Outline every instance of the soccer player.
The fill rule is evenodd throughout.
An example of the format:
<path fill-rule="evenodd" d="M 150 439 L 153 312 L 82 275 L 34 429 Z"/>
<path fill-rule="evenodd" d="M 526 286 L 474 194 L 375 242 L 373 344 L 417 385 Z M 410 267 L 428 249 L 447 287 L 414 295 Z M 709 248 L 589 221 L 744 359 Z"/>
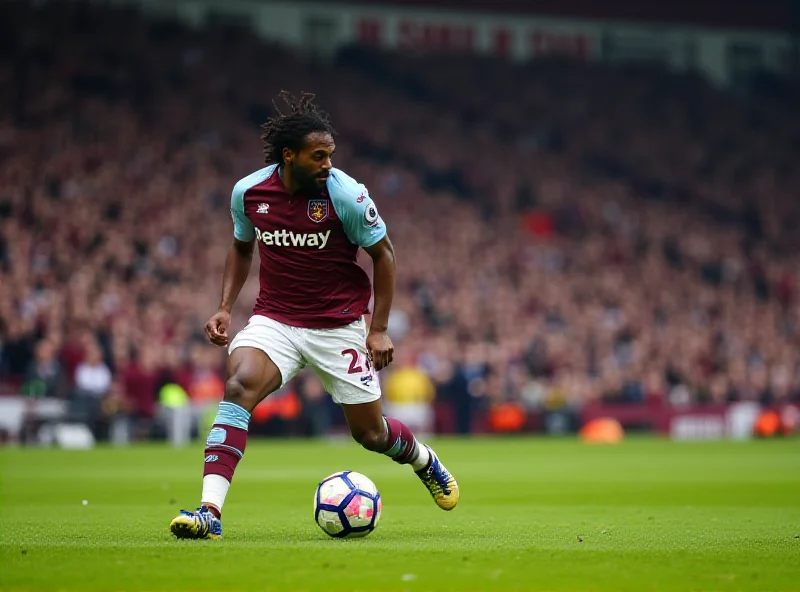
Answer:
<path fill-rule="evenodd" d="M 281 95 L 288 107 L 262 125 L 266 167 L 240 180 L 232 191 L 231 207 L 235 236 L 226 259 L 219 310 L 204 327 L 210 342 L 217 346 L 228 346 L 227 376 L 224 396 L 206 443 L 201 506 L 194 512 L 184 510 L 170 523 L 170 531 L 179 538 L 218 538 L 222 537 L 221 511 L 236 468 L 245 451 L 250 416 L 257 403 L 289 381 L 305 366 L 311 366 L 344 414 L 353 438 L 368 450 L 386 455 L 399 464 L 410 464 L 439 507 L 450 511 L 459 501 L 459 486 L 431 448 L 418 442 L 405 424 L 382 415 L 381 392 L 376 373 L 392 362 L 394 347 L 386 331 L 393 296 L 396 270 L 394 252 L 385 225 L 365 187 L 332 165 L 335 132 L 326 114 L 312 102 L 313 95 L 305 93 L 297 99 L 284 91 Z M 233 305 L 247 278 L 255 242 L 260 252 L 260 292 L 248 325 L 229 342 L 228 330 Z M 369 328 L 364 320 L 371 294 L 369 278 L 356 261 L 359 246 L 369 254 L 374 264 L 374 304 Z"/>

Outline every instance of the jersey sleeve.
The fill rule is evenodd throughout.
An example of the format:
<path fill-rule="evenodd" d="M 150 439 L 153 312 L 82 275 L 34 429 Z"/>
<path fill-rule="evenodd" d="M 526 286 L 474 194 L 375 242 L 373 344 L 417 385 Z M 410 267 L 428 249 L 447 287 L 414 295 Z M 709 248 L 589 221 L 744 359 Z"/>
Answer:
<path fill-rule="evenodd" d="M 365 248 L 375 245 L 386 236 L 387 232 L 386 226 L 379 214 L 376 205 L 369 195 L 367 188 L 339 170 L 333 169 L 328 180 L 328 190 L 336 213 L 343 225 L 346 235 L 351 242 Z"/>
<path fill-rule="evenodd" d="M 233 188 L 231 200 L 231 215 L 233 220 L 234 230 L 234 236 L 238 241 L 248 242 L 253 240 L 255 236 L 254 226 L 247 217 L 244 210 L 244 194 L 247 186 L 240 181 Z"/>

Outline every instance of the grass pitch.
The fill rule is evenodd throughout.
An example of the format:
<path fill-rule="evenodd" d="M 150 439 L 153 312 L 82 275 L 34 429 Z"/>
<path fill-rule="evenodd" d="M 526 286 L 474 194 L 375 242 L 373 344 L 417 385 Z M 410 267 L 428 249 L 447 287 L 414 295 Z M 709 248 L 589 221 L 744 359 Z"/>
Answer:
<path fill-rule="evenodd" d="M 460 482 L 462 499 L 451 514 L 439 510 L 408 467 L 400 467 L 349 442 L 250 441 L 224 509 L 224 541 L 176 541 L 166 527 L 181 507 L 194 508 L 199 499 L 204 443 L 180 451 L 156 445 L 82 452 L 0 448 L 0 590 L 140 590 L 375 591 L 648 590 L 800 590 L 800 441 L 684 444 L 634 439 L 613 447 L 590 447 L 571 440 L 515 439 L 470 439 L 431 442 Z M 313 522 L 312 499 L 317 481 L 343 468 L 363 472 L 375 481 L 385 501 L 379 528 L 365 540 L 330 540 Z"/>

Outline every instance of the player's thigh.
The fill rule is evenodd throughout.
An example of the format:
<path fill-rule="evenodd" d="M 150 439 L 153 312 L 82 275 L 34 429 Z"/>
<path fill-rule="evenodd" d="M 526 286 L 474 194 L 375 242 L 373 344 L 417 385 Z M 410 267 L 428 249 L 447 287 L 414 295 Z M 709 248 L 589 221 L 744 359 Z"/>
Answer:
<path fill-rule="evenodd" d="M 227 374 L 224 400 L 238 404 L 250 412 L 262 400 L 281 386 L 281 373 L 278 367 L 263 350 L 247 346 L 241 346 L 233 350 L 228 359 L 227 366 Z"/>
<path fill-rule="evenodd" d="M 381 392 L 378 376 L 369 362 L 366 347 L 366 330 L 364 320 L 362 319 L 344 327 L 326 330 L 313 330 L 309 329 L 304 331 L 303 354 L 309 365 L 313 367 L 326 389 L 331 395 L 336 403 L 342 405 L 359 405 L 379 401 Z"/>
<path fill-rule="evenodd" d="M 247 399 L 257 399 L 252 407 L 269 394 L 287 383 L 304 367 L 305 361 L 296 344 L 290 328 L 270 319 L 256 315 L 251 318 L 247 326 L 236 335 L 229 346 L 229 355 L 227 367 L 226 400 L 234 391 L 244 392 Z"/>

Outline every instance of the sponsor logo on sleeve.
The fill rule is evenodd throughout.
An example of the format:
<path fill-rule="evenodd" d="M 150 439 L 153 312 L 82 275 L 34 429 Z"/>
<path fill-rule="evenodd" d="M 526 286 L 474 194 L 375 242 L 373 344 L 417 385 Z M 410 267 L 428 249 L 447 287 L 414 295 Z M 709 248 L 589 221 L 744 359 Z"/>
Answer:
<path fill-rule="evenodd" d="M 370 227 L 375 227 L 379 225 L 380 220 L 378 212 L 376 207 L 374 203 L 370 203 L 365 210 L 364 216 L 365 224 Z"/>

